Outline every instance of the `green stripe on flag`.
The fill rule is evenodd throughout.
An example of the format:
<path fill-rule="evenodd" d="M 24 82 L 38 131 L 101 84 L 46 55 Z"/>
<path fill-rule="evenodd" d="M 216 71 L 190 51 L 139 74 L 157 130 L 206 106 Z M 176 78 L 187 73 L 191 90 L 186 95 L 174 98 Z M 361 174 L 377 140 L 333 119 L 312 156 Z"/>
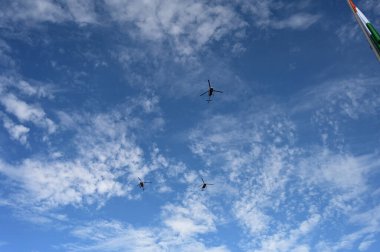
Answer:
<path fill-rule="evenodd" d="M 367 27 L 370 31 L 374 40 L 375 40 L 376 44 L 380 44 L 380 36 L 376 29 L 374 27 L 371 23 L 367 23 L 366 25 Z"/>

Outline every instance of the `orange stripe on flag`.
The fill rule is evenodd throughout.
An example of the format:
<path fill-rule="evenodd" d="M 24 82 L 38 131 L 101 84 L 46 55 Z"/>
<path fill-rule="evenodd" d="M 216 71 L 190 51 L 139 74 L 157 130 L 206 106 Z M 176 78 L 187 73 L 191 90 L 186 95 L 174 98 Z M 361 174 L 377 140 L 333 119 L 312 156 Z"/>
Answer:
<path fill-rule="evenodd" d="M 357 9 L 355 8 L 357 8 L 353 2 L 354 1 L 350 0 L 350 4 L 354 11 L 357 12 Z"/>

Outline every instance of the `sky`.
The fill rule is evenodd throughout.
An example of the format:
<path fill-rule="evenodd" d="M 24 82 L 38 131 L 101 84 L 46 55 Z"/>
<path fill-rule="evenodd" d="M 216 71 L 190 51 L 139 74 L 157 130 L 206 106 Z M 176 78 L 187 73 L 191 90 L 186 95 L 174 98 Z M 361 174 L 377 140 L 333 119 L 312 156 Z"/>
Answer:
<path fill-rule="evenodd" d="M 279 0 L 81 0 L 1 0 L 0 8 L 0 251 L 70 251 L 115 251 L 284 252 L 380 251 L 380 66 L 345 1 Z M 380 29 L 380 3 L 375 0 L 356 0 L 357 5 L 374 25 Z M 220 91 L 209 104 L 201 94 L 208 89 L 207 79 Z M 138 177 L 150 182 L 143 192 L 138 186 Z M 211 185 L 201 191 L 202 178 Z"/>

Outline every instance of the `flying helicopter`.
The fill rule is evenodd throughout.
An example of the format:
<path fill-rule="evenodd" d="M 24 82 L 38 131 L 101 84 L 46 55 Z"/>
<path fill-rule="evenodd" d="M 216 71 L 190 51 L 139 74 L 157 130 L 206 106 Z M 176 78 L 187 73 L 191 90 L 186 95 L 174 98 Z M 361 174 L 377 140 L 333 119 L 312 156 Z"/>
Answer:
<path fill-rule="evenodd" d="M 203 192 L 205 190 L 208 185 L 213 185 L 215 184 L 210 184 L 205 182 L 203 178 L 201 177 L 202 182 L 201 189 Z"/>
<path fill-rule="evenodd" d="M 140 181 L 138 185 L 136 186 L 139 186 L 144 192 L 145 188 L 145 184 L 149 183 L 153 183 L 148 181 L 142 181 L 138 176 L 139 181 Z"/>
<path fill-rule="evenodd" d="M 208 80 L 208 84 L 209 86 L 208 90 L 200 95 L 201 96 L 206 95 L 204 94 L 208 93 L 208 100 L 206 100 L 208 103 L 213 100 L 211 100 L 211 99 L 214 94 L 214 92 L 224 93 L 222 92 L 224 91 L 220 91 L 215 89 L 211 86 L 210 80 Z"/>

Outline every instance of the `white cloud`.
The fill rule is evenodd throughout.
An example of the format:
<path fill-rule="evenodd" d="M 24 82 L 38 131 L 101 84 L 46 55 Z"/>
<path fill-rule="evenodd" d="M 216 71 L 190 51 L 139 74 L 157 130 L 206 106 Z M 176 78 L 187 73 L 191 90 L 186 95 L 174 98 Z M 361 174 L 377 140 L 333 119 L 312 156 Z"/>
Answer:
<path fill-rule="evenodd" d="M 326 252 L 334 251 L 338 251 L 352 249 L 356 251 L 368 251 L 368 250 L 374 242 L 374 238 L 380 233 L 380 206 L 378 205 L 366 211 L 353 211 L 348 214 L 350 223 L 355 224 L 356 230 L 352 232 L 345 232 L 345 234 L 341 236 L 339 240 L 335 242 L 329 242 L 321 241 L 318 245 L 319 250 Z"/>
<path fill-rule="evenodd" d="M 19 141 L 22 144 L 27 144 L 28 136 L 30 129 L 22 125 L 17 124 L 13 122 L 10 118 L 0 112 L 0 118 L 2 119 L 4 128 L 7 130 L 13 140 Z"/>
<path fill-rule="evenodd" d="M 232 203 L 231 214 L 247 232 L 249 237 L 255 237 L 255 241 L 259 241 L 281 226 L 281 220 L 273 219 L 273 213 L 287 215 L 284 205 L 288 203 L 286 195 L 288 183 L 294 175 L 294 159 L 298 157 L 300 151 L 293 146 L 296 131 L 294 123 L 288 119 L 281 110 L 273 107 L 262 111 L 249 109 L 239 114 L 221 116 L 217 115 L 207 117 L 207 123 L 201 121 L 198 127 L 189 134 L 190 145 L 193 153 L 200 156 L 212 170 L 214 166 L 222 167 L 228 176 L 228 184 L 232 182 L 234 187 L 238 186 L 238 197 L 234 196 Z"/>
<path fill-rule="evenodd" d="M 344 138 L 344 133 L 347 128 L 346 123 L 347 120 L 360 122 L 378 114 L 380 110 L 380 98 L 376 96 L 376 92 L 379 86 L 379 78 L 373 77 L 371 78 L 358 76 L 354 78 L 349 78 L 337 79 L 324 82 L 318 86 L 301 91 L 294 99 L 292 113 L 293 115 L 304 112 L 311 113 L 313 125 L 311 127 L 316 128 L 324 145 L 332 149 L 342 149 L 347 144 Z"/>
<path fill-rule="evenodd" d="M 43 162 L 32 160 L 26 160 L 18 166 L 13 167 L 3 163 L 2 165 L 1 172 L 19 183 L 23 190 L 17 193 L 12 197 L 22 205 L 37 207 L 37 209 L 46 210 L 67 204 L 80 205 L 83 201 L 91 203 L 98 198 L 111 196 L 115 195 L 120 196 L 125 194 L 123 185 L 116 181 L 116 176 L 99 165 L 95 167 L 87 167 L 79 162 L 68 162 L 64 163 L 56 162 Z"/>
<path fill-rule="evenodd" d="M 19 99 L 13 94 L 4 94 L 0 99 L 0 103 L 4 106 L 6 111 L 11 114 L 17 117 L 18 120 L 22 122 L 31 122 L 36 125 L 43 128 L 47 129 L 48 133 L 50 134 L 55 132 L 57 127 L 54 122 L 47 117 L 43 109 L 36 105 L 31 105 Z"/>
<path fill-rule="evenodd" d="M 199 0 L 183 1 L 179 0 L 147 1 L 131 0 L 133 1 L 111 0 L 96 2 L 90 0 L 58 2 L 51 0 L 29 0 L 23 1 L 17 0 L 9 2 L 4 9 L 0 11 L 1 15 L 0 22 L 7 24 L 11 22 L 23 22 L 27 27 L 46 22 L 59 23 L 59 24 L 71 21 L 80 25 L 89 23 L 102 26 L 117 23 L 126 28 L 122 33 L 144 42 L 153 42 L 150 47 L 157 48 L 164 46 L 166 51 L 168 45 L 174 53 L 176 62 L 185 59 L 192 59 L 197 52 L 202 51 L 214 42 L 227 39 L 233 52 L 238 53 L 246 50 L 239 41 L 244 37 L 238 34 L 244 34 L 244 30 L 248 27 L 248 22 L 244 21 L 245 15 L 239 12 L 240 6 L 243 11 L 247 11 L 253 15 L 252 20 L 257 27 L 267 27 L 277 29 L 306 29 L 319 20 L 320 16 L 303 11 L 306 7 L 301 4 L 287 4 L 294 6 L 303 6 L 303 8 L 296 8 L 296 13 L 278 20 L 274 18 L 274 12 L 283 8 L 286 13 L 290 9 L 281 1 L 254 1 L 238 0 L 233 2 L 223 1 L 205 3 Z M 130 56 L 123 58 L 131 60 Z"/>
<path fill-rule="evenodd" d="M 154 96 L 150 99 L 146 98 L 147 97 L 139 99 L 143 108 L 146 113 L 150 113 L 156 111 L 158 106 L 159 100 L 160 99 L 156 96 Z"/>
<path fill-rule="evenodd" d="M 122 223 L 114 221 L 98 221 L 100 222 L 91 223 L 85 226 L 75 228 L 72 232 L 72 235 L 86 241 L 83 245 L 79 244 L 68 244 L 64 246 L 65 250 L 70 251 L 142 251 L 140 250 L 149 251 L 160 251 L 163 249 L 158 242 L 158 238 L 154 231 L 145 228 L 135 229 L 131 226 L 125 227 Z"/>
<path fill-rule="evenodd" d="M 19 141 L 24 145 L 29 146 L 27 143 L 29 133 L 34 131 L 35 127 L 34 126 L 43 130 L 43 135 L 42 139 L 47 140 L 49 135 L 56 133 L 58 127 L 55 122 L 49 118 L 44 109 L 35 100 L 52 99 L 54 98 L 54 90 L 53 85 L 43 83 L 35 81 L 26 81 L 16 75 L 4 75 L 0 77 L 0 103 L 2 110 L 0 113 L 2 114 L 3 124 L 13 140 Z M 33 98 L 34 104 L 28 103 Z"/>
<path fill-rule="evenodd" d="M 67 15 L 61 6 L 53 1 L 49 0 L 26 0 L 24 1 L 7 1 L 7 4 L 4 3 L 5 8 L 0 11 L 1 15 L 0 21 L 6 22 L 10 21 L 14 21 L 37 22 L 43 22 L 47 21 L 52 22 L 60 22 L 67 19 Z"/>
<path fill-rule="evenodd" d="M 230 179 L 235 178 L 251 168 L 250 166 L 259 161 L 263 155 L 263 152 L 268 152 L 269 155 L 276 152 L 276 146 L 280 146 L 285 145 L 294 141 L 294 136 L 295 126 L 284 114 L 280 109 L 270 107 L 269 111 L 256 111 L 248 110 L 240 114 L 232 115 L 213 115 L 208 117 L 207 121 L 201 121 L 198 127 L 192 130 L 189 134 L 190 147 L 193 153 L 200 156 L 208 165 L 215 164 L 221 165 L 230 172 Z M 220 162 L 222 159 L 226 163 Z"/>
<path fill-rule="evenodd" d="M 142 139 L 147 133 L 141 129 L 143 124 L 155 119 L 159 112 L 141 110 L 141 104 L 136 104 L 133 99 L 119 108 L 102 113 L 91 114 L 86 112 L 77 112 L 73 113 L 59 112 L 63 131 L 73 132 L 73 136 L 59 142 L 59 147 L 52 143 L 47 154 L 35 155 L 14 164 L 7 163 L 3 160 L 0 166 L 0 172 L 10 180 L 12 185 L 17 184 L 17 188 L 10 185 L 11 194 L 7 197 L 12 202 L 11 207 L 18 209 L 19 215 L 23 218 L 45 223 L 54 217 L 48 215 L 63 206 L 72 205 L 79 208 L 85 205 L 94 205 L 102 206 L 112 197 L 120 197 L 124 196 L 130 199 L 134 199 L 140 196 L 134 196 L 131 190 L 137 190 L 138 177 L 156 179 L 152 186 L 162 193 L 170 192 L 172 188 L 165 186 L 167 179 L 178 176 L 187 169 L 186 165 L 162 154 L 157 145 L 152 144 L 150 153 L 145 151 L 136 144 L 136 138 L 139 134 Z M 141 121 L 143 116 L 145 121 Z M 160 110 L 157 106 L 156 111 Z"/>
<path fill-rule="evenodd" d="M 140 35 L 144 38 L 157 42 L 167 40 L 183 55 L 190 55 L 202 48 L 209 43 L 216 40 L 220 40 L 223 36 L 235 30 L 243 27 L 244 23 L 238 16 L 230 6 L 213 3 L 207 4 L 201 1 L 195 0 L 185 2 L 177 0 L 171 1 L 167 0 L 161 1 L 137 1 L 135 0 L 126 2 L 118 0 L 107 0 L 106 4 L 114 20 L 136 26 Z"/>
<path fill-rule="evenodd" d="M 345 81 L 333 81 L 308 91 L 306 97 L 296 96 L 298 101 L 287 103 L 268 106 L 262 105 L 258 108 L 251 104 L 242 108 L 240 113 L 219 115 L 205 113 L 204 117 L 194 129 L 189 132 L 189 145 L 193 153 L 202 159 L 207 165 L 208 170 L 214 171 L 222 168 L 228 183 L 239 187 L 238 197 L 229 195 L 233 203 L 230 213 L 243 229 L 247 238 L 242 241 L 244 249 L 248 251 L 311 251 L 315 248 L 326 251 L 330 248 L 341 249 L 348 248 L 363 241 L 363 248 L 377 230 L 373 227 L 371 232 L 363 228 L 353 233 L 336 238 L 328 237 L 329 232 L 334 232 L 334 224 L 339 222 L 347 228 L 357 228 L 356 223 L 346 221 L 349 217 L 364 212 L 368 197 L 376 202 L 375 197 L 369 196 L 376 185 L 373 180 L 380 163 L 377 153 L 360 155 L 328 147 L 309 140 L 304 134 L 312 134 L 319 129 L 313 128 L 315 121 L 305 125 L 305 119 L 297 121 L 298 116 L 320 111 L 322 118 L 329 117 L 339 125 L 348 120 L 355 120 L 369 116 L 377 115 L 379 111 L 379 98 L 374 94 L 379 82 L 374 79 L 358 79 Z M 317 226 L 326 234 L 326 242 L 315 247 L 308 238 Z M 300 221 L 301 217 L 307 221 Z M 330 138 L 334 140 L 334 134 Z"/>
<path fill-rule="evenodd" d="M 354 41 L 358 41 L 360 39 L 362 39 L 362 34 L 360 34 L 360 28 L 354 29 L 352 27 L 355 21 L 353 19 L 352 23 L 345 25 L 341 25 L 335 32 L 339 39 L 342 44 L 351 44 L 353 40 Z"/>
<path fill-rule="evenodd" d="M 373 243 L 375 243 L 375 240 L 364 240 L 366 241 L 361 242 L 358 248 L 360 252 L 361 251 L 368 251 L 369 247 L 370 248 Z"/>
<path fill-rule="evenodd" d="M 93 1 L 85 0 L 78 2 L 70 0 L 66 2 L 58 2 L 51 0 L 17 0 L 13 1 L 5 1 L 7 2 L 0 11 L 0 22 L 6 23 L 11 22 L 22 22 L 26 25 L 32 25 L 45 22 L 59 23 L 63 22 L 72 21 L 76 22 L 80 24 L 87 23 L 97 23 L 97 17 L 95 11 L 95 6 Z"/>
<path fill-rule="evenodd" d="M 191 194 L 187 193 L 184 198 L 181 205 L 168 204 L 163 207 L 163 217 L 165 225 L 173 231 L 178 234 L 182 237 L 190 237 L 199 234 L 203 234 L 215 231 L 216 229 L 216 223 L 217 217 L 208 209 L 209 205 L 206 204 L 205 198 L 197 194 Z"/>
<path fill-rule="evenodd" d="M 89 23 L 93 24 L 98 22 L 97 20 L 97 16 L 95 10 L 95 2 L 91 0 L 85 0 L 77 1 L 73 0 L 69 0 L 67 1 L 66 1 L 70 14 L 71 14 L 74 21 L 80 23 L 80 24 L 85 23 Z"/>
<path fill-rule="evenodd" d="M 54 91 L 53 85 L 47 84 L 32 80 L 33 81 L 27 81 L 18 76 L 8 75 L 0 76 L 0 93 L 4 94 L 11 93 L 19 92 L 19 95 L 24 96 L 36 98 L 41 99 L 39 98 L 44 98 L 53 99 L 55 90 Z"/>
<path fill-rule="evenodd" d="M 300 1 L 289 3 L 289 2 L 274 0 L 264 0 L 266 1 L 258 0 L 249 1 L 243 0 L 237 0 L 241 5 L 242 10 L 251 14 L 252 16 L 252 21 L 254 25 L 260 28 L 288 29 L 300 30 L 304 30 L 308 28 L 319 20 L 321 16 L 316 14 L 311 14 L 304 11 L 310 5 L 310 1 Z M 291 15 L 287 17 L 278 18 L 284 13 L 291 13 Z"/>
<path fill-rule="evenodd" d="M 11 55 L 12 51 L 10 46 L 4 40 L 0 39 L 0 66 L 3 66 L 12 68 L 15 66 L 15 62 Z"/>
<path fill-rule="evenodd" d="M 150 228 L 148 227 L 136 228 L 132 226 L 126 226 L 122 223 L 117 221 L 97 221 L 81 226 L 73 228 L 72 235 L 80 239 L 82 241 L 75 244 L 66 244 L 62 246 L 66 251 L 137 251 L 150 251 L 154 252 L 159 251 L 179 251 L 222 252 L 228 252 L 229 250 L 224 246 L 208 247 L 203 243 L 192 238 L 183 239 L 172 232 L 164 228 Z"/>
<path fill-rule="evenodd" d="M 357 197 L 368 190 L 368 177 L 374 169 L 380 165 L 380 161 L 376 157 L 371 155 L 365 156 L 339 155 L 333 154 L 326 150 L 319 151 L 314 149 L 313 153 L 318 155 L 316 155 L 301 161 L 299 167 L 300 173 L 304 181 L 308 181 L 318 185 L 328 190 L 332 190 L 332 194 L 339 194 L 339 192 L 353 199 Z"/>
<path fill-rule="evenodd" d="M 243 199 L 235 203 L 234 208 L 234 212 L 237 219 L 242 224 L 244 228 L 248 230 L 252 236 L 266 232 L 270 227 L 269 225 L 271 218 L 259 209 L 254 205 L 258 205 L 257 202 L 252 202 L 252 199 Z"/>
<path fill-rule="evenodd" d="M 228 182 L 238 182 L 243 192 L 231 205 L 234 216 L 251 235 L 266 233 L 268 244 L 275 249 L 282 248 L 290 248 L 294 251 L 309 251 L 309 247 L 302 238 L 312 226 L 315 215 L 306 221 L 290 218 L 298 228 L 284 227 L 288 217 L 276 219 L 275 214 L 288 214 L 293 209 L 281 211 L 281 206 L 305 207 L 308 212 L 310 201 L 305 200 L 306 207 L 300 202 L 285 203 L 292 198 L 287 194 L 301 189 L 304 181 L 290 181 L 296 173 L 293 169 L 298 150 L 294 146 L 297 123 L 290 121 L 282 112 L 274 113 L 265 108 L 261 115 L 254 110 L 236 115 L 221 115 L 211 116 L 204 125 L 191 132 L 191 150 L 206 162 L 210 170 L 219 165 Z M 103 202 L 109 197 L 128 195 L 131 189 L 122 185 L 121 180 L 127 177 L 128 183 L 132 183 L 136 176 L 146 176 L 162 168 L 172 168 L 171 160 L 160 153 L 155 145 L 149 161 L 145 160 L 144 152 L 135 144 L 135 134 L 131 128 L 143 125 L 146 118 L 133 118 L 117 111 L 108 111 L 108 113 L 92 115 L 69 112 L 59 112 L 61 121 L 67 129 L 75 131 L 76 137 L 69 145 L 75 158 L 60 155 L 49 158 L 33 157 L 13 166 L 5 165 L 5 173 L 19 184 L 37 204 L 47 208 L 70 204 L 77 205 L 95 202 Z M 329 189 L 338 189 L 339 193 L 354 190 L 360 194 L 368 191 L 367 180 L 369 172 L 374 168 L 353 155 L 334 155 L 321 156 L 321 165 L 310 162 L 311 166 L 319 171 L 313 183 L 321 187 L 327 184 Z M 184 237 L 192 237 L 216 231 L 216 216 L 206 208 L 208 202 L 202 201 L 199 206 L 198 198 L 189 197 L 178 205 L 169 203 L 164 208 L 163 213 L 168 235 L 179 234 Z M 72 245 L 71 250 L 130 250 L 134 248 L 153 249 L 157 242 L 156 234 L 150 230 L 119 226 L 118 223 L 101 223 L 96 225 L 110 233 L 110 237 L 90 237 L 82 227 L 73 232 L 76 237 L 93 240 L 92 245 Z M 137 24 L 139 31 L 145 38 L 163 41 L 168 37 L 175 43 L 193 38 L 178 27 L 171 28 L 170 20 L 164 20 L 177 15 L 164 13 L 157 18 L 148 7 L 146 13 L 134 13 L 130 20 L 121 22 L 129 22 Z M 350 118 L 356 118 L 364 113 L 369 113 L 366 108 L 354 109 L 362 105 L 363 97 L 359 89 L 347 94 L 350 102 L 342 105 L 342 112 Z M 196 37 L 195 49 L 207 46 L 209 42 L 221 38 L 217 33 L 218 25 L 206 20 L 206 24 L 200 31 L 204 36 Z M 142 100 L 139 108 L 146 114 L 156 113 L 157 97 Z M 291 28 L 296 29 L 301 28 L 299 18 L 291 18 L 275 22 L 279 29 Z M 198 243 L 183 247 L 181 251 L 194 249 L 212 251 L 227 250 L 223 247 L 210 248 Z M 25 95 L 36 95 L 36 91 L 32 90 L 28 85 L 21 85 Z M 190 172 L 185 175 L 186 182 L 193 182 L 196 178 L 196 174 Z M 168 176 L 177 176 L 185 167 L 180 166 Z M 191 52 L 184 50 L 187 43 L 180 45 L 179 50 L 185 54 Z M 62 181 L 62 188 L 52 188 L 54 184 Z M 164 3 L 165 11 L 170 12 L 170 4 Z M 88 233 L 97 234 L 101 231 L 89 229 Z M 177 6 L 184 3 L 174 2 L 174 10 Z M 32 172 L 36 173 L 36 178 L 28 176 Z M 83 17 L 84 22 L 94 17 Z M 177 22 L 182 25 L 182 15 Z M 338 176 L 342 171 L 346 172 L 342 177 Z M 144 236 L 147 240 L 141 241 L 140 236 Z M 256 239 L 262 241 L 263 235 Z M 278 223 L 279 229 L 273 229 Z M 365 170 L 359 169 L 364 164 Z M 376 113 L 376 109 L 372 109 L 372 113 Z M 162 187 L 162 192 L 168 189 Z M 282 234 L 280 228 L 285 230 Z"/>
<path fill-rule="evenodd" d="M 13 80 L 11 86 L 19 90 L 22 94 L 39 98 L 47 98 L 51 99 L 54 98 L 52 87 L 51 87 L 47 85 L 32 85 L 28 82 L 24 80 Z"/>
<path fill-rule="evenodd" d="M 238 177 L 238 181 L 245 181 L 241 186 L 239 194 L 239 198 L 235 200 L 232 210 L 235 218 L 241 225 L 251 236 L 262 237 L 276 229 L 281 225 L 278 222 L 286 221 L 288 217 L 290 220 L 292 216 L 287 216 L 287 212 L 284 208 L 289 202 L 287 193 L 289 189 L 289 184 L 293 175 L 294 169 L 293 159 L 298 156 L 293 151 L 286 148 L 279 148 L 271 147 L 262 151 L 257 158 L 251 157 L 250 161 L 248 155 L 246 163 L 240 170 L 244 169 Z M 277 220 L 273 218 L 273 213 L 280 213 L 286 216 L 282 220 Z"/>
<path fill-rule="evenodd" d="M 380 15 L 380 3 L 379 3 L 375 0 L 367 0 L 363 2 L 361 6 L 363 6 L 363 9 L 365 9 L 369 11 L 371 11 L 378 15 L 379 13 Z M 361 8 L 360 6 L 359 8 Z"/>
<path fill-rule="evenodd" d="M 332 116 L 345 116 L 351 119 L 357 119 L 361 116 L 366 115 L 374 115 L 379 111 L 380 105 L 380 98 L 374 95 L 374 91 L 379 87 L 379 78 L 355 77 L 357 78 L 347 78 L 328 81 L 318 86 L 301 92 L 298 98 L 299 102 L 295 111 L 297 112 L 305 110 L 314 110 L 319 107 L 322 109 L 319 111 L 328 111 L 337 112 Z"/>
<path fill-rule="evenodd" d="M 303 30 L 307 29 L 312 25 L 317 22 L 320 18 L 320 16 L 307 13 L 298 13 L 293 15 L 286 19 L 272 23 L 272 27 L 276 29 L 283 29 L 288 28 L 296 30 Z"/>
<path fill-rule="evenodd" d="M 319 222 L 321 217 L 318 215 L 313 215 L 308 219 L 302 222 L 297 228 L 290 230 L 286 232 L 281 232 L 272 236 L 264 238 L 261 243 L 261 248 L 253 251 L 257 252 L 261 252 L 268 251 L 272 252 L 291 251 L 309 251 L 308 246 L 303 244 L 298 244 L 299 240 L 308 236 L 313 230 Z"/>
<path fill-rule="evenodd" d="M 126 33 L 149 41 L 169 43 L 180 55 L 187 56 L 191 55 L 195 52 L 204 48 L 208 43 L 219 40 L 225 36 L 245 26 L 245 24 L 231 5 L 224 2 L 207 4 L 202 1 L 194 0 L 184 2 L 179 0 L 147 1 L 136 1 L 108 0 L 96 3 L 101 7 L 102 12 L 98 12 L 95 6 L 95 2 L 90 0 L 82 1 L 74 1 L 58 2 L 51 0 L 27 0 L 25 1 L 18 0 L 9 2 L 0 12 L 0 22 L 6 24 L 10 22 L 17 22 L 21 21 L 29 26 L 36 24 L 45 22 L 60 23 L 71 21 L 78 23 L 79 25 L 87 23 L 96 24 L 104 24 L 107 22 L 100 22 L 111 16 L 111 20 L 127 27 Z"/>
<path fill-rule="evenodd" d="M 294 252 L 308 252 L 310 251 L 310 247 L 307 245 L 299 245 L 301 246 L 297 246 L 291 250 Z"/>

